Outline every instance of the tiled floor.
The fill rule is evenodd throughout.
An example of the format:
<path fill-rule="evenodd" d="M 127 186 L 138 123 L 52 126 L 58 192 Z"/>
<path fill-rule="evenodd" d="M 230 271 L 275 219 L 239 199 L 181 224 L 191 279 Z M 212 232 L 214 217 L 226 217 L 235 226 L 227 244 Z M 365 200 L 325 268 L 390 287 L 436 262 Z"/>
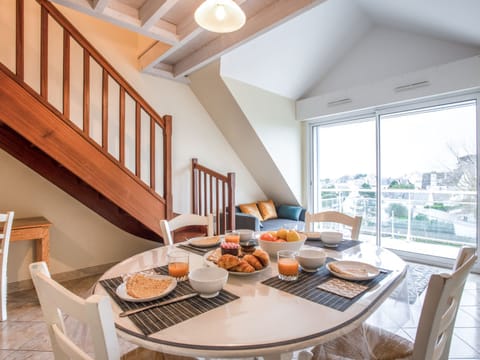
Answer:
<path fill-rule="evenodd" d="M 8 298 L 8 320 L 0 323 L 0 360 L 21 360 L 25 359 L 40 360 L 54 359 L 50 346 L 46 327 L 42 321 L 42 315 L 34 290 L 11 293 Z M 450 359 L 473 359 L 480 360 L 480 275 L 471 274 L 465 288 L 456 322 L 455 332 L 451 347 Z M 402 324 L 396 330 L 400 335 L 413 339 L 416 332 L 416 326 L 421 309 L 423 298 L 422 296 L 411 307 L 411 316 L 407 319 L 403 319 Z M 64 283 L 65 286 L 81 296 L 87 296 L 92 284 L 97 280 L 94 276 Z M 121 341 L 122 353 L 132 349 L 132 345 Z M 80 338 L 86 335 L 77 334 Z"/>

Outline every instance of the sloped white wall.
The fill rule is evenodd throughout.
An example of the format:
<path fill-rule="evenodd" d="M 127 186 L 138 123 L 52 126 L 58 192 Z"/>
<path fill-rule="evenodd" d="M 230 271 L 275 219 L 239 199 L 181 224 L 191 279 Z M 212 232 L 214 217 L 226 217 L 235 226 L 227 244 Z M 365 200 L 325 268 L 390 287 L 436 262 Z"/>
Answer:
<path fill-rule="evenodd" d="M 240 202 L 254 200 L 261 191 L 255 181 L 232 149 L 208 114 L 187 85 L 142 74 L 136 69 L 137 35 L 123 29 L 65 8 L 59 8 L 79 30 L 156 110 L 160 115 L 169 114 L 173 116 L 173 210 L 178 213 L 191 211 L 191 159 L 196 156 L 201 163 L 221 173 L 233 172 L 237 173 L 237 200 Z M 4 152 L 0 152 L 0 209 L 13 209 L 17 217 L 38 216 L 43 215 L 53 223 L 51 241 L 51 259 L 50 270 L 54 274 L 118 261 L 159 244 L 137 238 L 118 229 L 91 211 Z M 0 27 L 4 31 L 0 39 L 0 61 L 15 70 L 14 44 L 10 39 L 15 30 L 15 0 L 1 0 L 0 5 Z M 11 247 L 9 266 L 9 283 L 29 278 L 27 266 L 33 259 L 33 242 L 15 242 Z M 26 1 L 28 36 L 38 36 L 38 22 L 30 16 L 38 10 L 29 7 L 37 2 Z M 26 66 L 26 75 L 35 88 L 38 83 L 38 65 L 28 62 Z M 34 60 L 39 49 L 29 42 L 27 61 Z M 81 119 L 81 104 L 72 104 L 71 112 L 74 118 Z M 58 76 L 49 89 L 54 94 L 58 94 L 62 78 Z M 51 69 L 57 77 L 61 61 L 56 69 Z M 52 52 L 51 56 L 61 56 L 56 52 Z M 81 53 L 73 56 L 81 57 Z"/>
<path fill-rule="evenodd" d="M 383 79 L 435 66 L 470 57 L 480 53 L 480 48 L 460 44 L 396 30 L 381 26 L 377 26 L 370 30 L 367 35 L 358 42 L 328 73 L 309 90 L 304 98 L 315 96 L 320 94 L 353 87 L 359 85 L 373 83 Z"/>
<path fill-rule="evenodd" d="M 258 136 L 266 148 L 296 198 L 298 203 L 302 203 L 302 139 L 301 124 L 295 120 L 295 102 L 288 98 L 270 92 L 240 81 L 223 76 L 223 80 Z"/>

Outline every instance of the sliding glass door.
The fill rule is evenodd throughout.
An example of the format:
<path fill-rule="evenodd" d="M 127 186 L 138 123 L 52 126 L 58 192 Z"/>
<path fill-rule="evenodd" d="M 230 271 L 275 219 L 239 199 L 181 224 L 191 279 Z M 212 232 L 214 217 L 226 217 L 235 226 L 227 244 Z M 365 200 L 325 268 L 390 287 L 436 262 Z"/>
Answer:
<path fill-rule="evenodd" d="M 468 98 L 452 98 L 444 101 L 422 105 L 418 103 L 400 108 L 389 107 L 357 119 L 330 120 L 329 124 L 321 123 L 311 124 L 311 210 L 315 212 L 332 209 L 363 217 L 360 239 L 376 243 L 382 246 L 423 257 L 455 258 L 459 246 L 466 244 L 477 246 L 478 199 L 477 128 L 478 119 L 476 95 Z"/>
<path fill-rule="evenodd" d="M 313 206 L 314 212 L 329 209 L 346 213 L 353 216 L 362 216 L 361 237 L 365 240 L 375 243 L 376 225 L 376 174 L 375 117 L 357 119 L 347 123 L 333 124 L 329 126 L 318 126 L 313 129 L 313 140 L 314 150 L 312 154 L 314 158 L 313 175 L 314 197 Z"/>

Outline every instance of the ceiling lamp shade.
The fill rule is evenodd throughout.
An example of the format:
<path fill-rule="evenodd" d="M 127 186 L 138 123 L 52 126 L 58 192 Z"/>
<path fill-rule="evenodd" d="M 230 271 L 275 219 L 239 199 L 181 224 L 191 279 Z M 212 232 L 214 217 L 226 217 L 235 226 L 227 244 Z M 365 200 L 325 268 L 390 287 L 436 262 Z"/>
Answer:
<path fill-rule="evenodd" d="M 245 24 L 246 16 L 240 7 L 232 0 L 206 0 L 199 6 L 195 12 L 194 17 L 197 24 L 208 31 L 220 33 L 226 33 L 235 31 L 241 28 Z"/>

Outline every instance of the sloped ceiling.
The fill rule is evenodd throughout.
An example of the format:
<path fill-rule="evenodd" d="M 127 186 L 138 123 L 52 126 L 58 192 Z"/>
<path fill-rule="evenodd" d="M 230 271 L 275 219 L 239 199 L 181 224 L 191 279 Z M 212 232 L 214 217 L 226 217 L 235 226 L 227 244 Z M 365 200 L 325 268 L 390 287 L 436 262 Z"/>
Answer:
<path fill-rule="evenodd" d="M 375 28 L 381 27 L 393 29 L 441 40 L 478 48 L 480 53 L 480 22 L 477 17 L 480 12 L 480 0 L 457 0 L 453 5 L 451 0 L 328 0 L 317 7 L 281 25 L 259 37 L 233 50 L 222 57 L 222 72 L 227 76 L 292 99 L 299 99 L 308 94 L 310 89 L 320 82 L 353 47 Z"/>

